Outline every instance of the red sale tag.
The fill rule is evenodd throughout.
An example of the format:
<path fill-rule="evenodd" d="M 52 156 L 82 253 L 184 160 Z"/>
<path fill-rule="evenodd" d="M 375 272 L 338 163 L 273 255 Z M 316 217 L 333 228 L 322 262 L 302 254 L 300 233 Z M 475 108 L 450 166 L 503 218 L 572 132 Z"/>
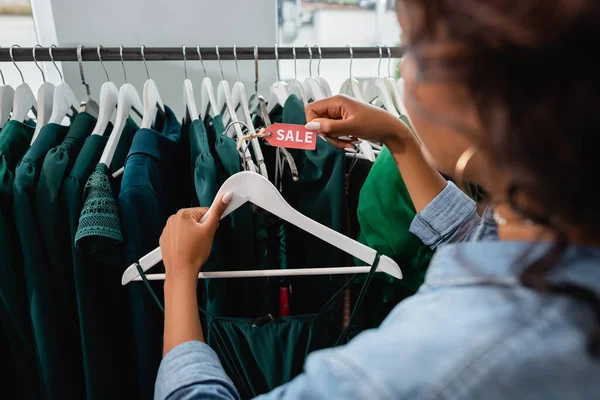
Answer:
<path fill-rule="evenodd" d="M 273 146 L 278 147 L 308 150 L 315 150 L 316 148 L 317 132 L 308 130 L 302 125 L 276 123 L 266 129 L 271 135 L 264 138 Z"/>

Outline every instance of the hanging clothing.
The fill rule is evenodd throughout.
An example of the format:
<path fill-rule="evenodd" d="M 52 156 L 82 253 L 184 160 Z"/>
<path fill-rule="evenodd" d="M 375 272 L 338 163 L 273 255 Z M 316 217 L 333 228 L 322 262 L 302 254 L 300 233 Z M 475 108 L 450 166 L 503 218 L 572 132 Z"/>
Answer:
<path fill-rule="evenodd" d="M 45 156 L 48 151 L 60 144 L 70 128 L 52 123 L 43 127 L 36 139 L 17 166 L 13 186 L 15 223 L 21 244 L 24 271 L 31 318 L 35 338 L 42 391 L 42 397 L 51 399 L 74 398 L 84 398 L 83 375 L 81 371 L 82 362 L 78 323 L 70 314 L 63 312 L 61 300 L 57 290 L 58 286 L 56 280 L 62 278 L 53 275 L 48 264 L 48 258 L 42 245 L 35 205 L 36 186 Z"/>
<path fill-rule="evenodd" d="M 10 351 L 3 353 L 15 360 L 11 365 L 16 367 L 14 373 L 16 378 L 13 382 L 19 390 L 20 396 L 26 399 L 36 399 L 40 397 L 40 390 L 35 345 L 29 312 L 29 304 L 26 293 L 25 278 L 24 272 L 21 266 L 23 260 L 13 215 L 13 183 L 15 171 L 18 162 L 29 147 L 35 128 L 18 121 L 8 121 L 0 131 L 0 258 L 2 262 L 0 266 L 0 323 L 4 332 L 6 332 L 7 347 Z"/>
<path fill-rule="evenodd" d="M 85 376 L 86 398 L 90 400 L 113 399 L 130 399 L 134 397 L 135 384 L 130 375 L 134 368 L 132 351 L 131 316 L 129 308 L 125 306 L 129 299 L 126 290 L 120 286 L 119 281 L 124 259 L 119 257 L 118 246 L 106 246 L 107 242 L 102 243 L 95 249 L 76 246 L 75 239 L 84 202 L 84 187 L 99 161 L 109 136 L 91 135 L 86 140 L 62 186 L 60 197 L 63 202 L 69 249 L 69 262 L 72 266 L 75 292 L 80 327 L 83 358 L 83 369 Z M 112 174 L 122 164 L 129 149 L 130 141 L 138 127 L 130 119 L 126 125 L 113 159 L 114 165 L 108 173 Z M 105 135 L 112 131 L 112 124 L 108 124 Z"/>
<path fill-rule="evenodd" d="M 125 244 L 125 259 L 122 266 L 126 266 L 136 262 L 144 255 L 155 248 L 168 218 L 175 213 L 181 205 L 176 203 L 177 198 L 176 193 L 189 187 L 186 181 L 180 185 L 175 176 L 183 170 L 177 166 L 178 146 L 182 136 L 181 126 L 171 109 L 165 106 L 165 114 L 164 121 L 157 121 L 156 129 L 141 129 L 135 134 L 125 166 L 118 202 L 118 206 Z M 162 335 L 164 327 L 164 317 L 154 304 L 152 299 L 142 284 L 129 285 L 133 322 L 135 365 L 140 399 L 151 399 L 153 395 L 153 386 L 162 355 Z M 159 297 L 163 297 L 163 281 L 150 283 Z M 161 268 L 155 267 L 152 272 L 161 272 Z M 119 271 L 122 275 L 123 267 Z M 115 283 L 120 283 L 118 278 Z"/>

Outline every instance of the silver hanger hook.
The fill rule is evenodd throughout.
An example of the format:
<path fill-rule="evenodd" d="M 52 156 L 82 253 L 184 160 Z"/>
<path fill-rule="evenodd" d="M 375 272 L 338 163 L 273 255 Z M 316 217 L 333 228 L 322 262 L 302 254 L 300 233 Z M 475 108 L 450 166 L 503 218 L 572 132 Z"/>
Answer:
<path fill-rule="evenodd" d="M 225 80 L 225 78 L 223 69 L 218 45 L 216 45 L 215 48 L 216 55 L 218 60 L 221 73 L 222 77 L 222 80 Z"/>
<path fill-rule="evenodd" d="M 11 60 L 18 71 L 22 79 L 22 82 L 25 83 L 24 77 L 21 70 L 20 70 L 15 61 L 13 55 L 13 49 L 16 47 L 20 47 L 18 48 L 22 47 L 18 45 L 12 45 L 9 49 L 9 53 Z"/>
<path fill-rule="evenodd" d="M 53 64 L 59 75 L 62 82 L 64 82 L 64 78 L 54 59 L 53 54 L 53 49 L 58 47 L 56 45 L 52 44 L 49 48 L 48 50 L 51 61 Z"/>
<path fill-rule="evenodd" d="M 145 55 L 145 45 L 142 45 L 140 49 L 141 55 L 144 65 L 147 75 L 147 80 L 151 79 L 150 76 L 149 71 L 146 60 Z M 185 49 L 184 51 L 184 58 L 185 56 Z M 186 77 L 187 79 L 187 74 Z"/>
<path fill-rule="evenodd" d="M 322 53 L 321 46 L 319 45 L 314 46 L 317 47 L 319 56 L 319 61 L 317 67 L 317 75 L 320 76 L 321 76 L 320 69 L 322 58 Z"/>
<path fill-rule="evenodd" d="M 381 75 L 381 71 L 382 55 L 382 45 L 378 43 L 377 45 L 379 53 L 378 70 L 378 76 L 380 79 Z"/>
<path fill-rule="evenodd" d="M 240 81 L 240 76 L 238 63 L 237 54 L 237 46 L 235 45 L 233 45 L 233 54 L 235 62 L 237 77 L 238 81 Z"/>
<path fill-rule="evenodd" d="M 201 46 L 196 46 L 196 50 L 204 72 L 205 77 L 207 77 L 207 71 L 201 54 L 200 47 Z"/>
<path fill-rule="evenodd" d="M 85 87 L 88 98 L 91 98 L 91 93 L 89 85 L 86 83 L 85 78 L 83 67 L 83 63 L 82 54 L 83 45 L 79 45 L 78 47 L 77 45 L 77 56 L 80 74 L 82 85 Z"/>
<path fill-rule="evenodd" d="M 279 60 L 279 56 L 277 43 L 274 47 L 274 51 L 276 63 L 277 81 L 281 81 L 280 75 Z"/>
<path fill-rule="evenodd" d="M 258 97 L 259 76 L 259 61 L 258 50 L 258 46 L 254 45 L 256 46 L 253 46 L 253 50 L 255 65 L 255 92 Z"/>
<path fill-rule="evenodd" d="M 294 79 L 298 80 L 297 79 L 297 62 L 296 53 L 296 49 L 295 45 L 292 45 L 292 49 L 294 64 Z"/>
<path fill-rule="evenodd" d="M 349 67 L 350 79 L 352 79 L 352 75 L 353 57 L 353 50 L 351 46 L 349 45 L 345 46 L 349 49 L 350 57 L 350 63 Z"/>
<path fill-rule="evenodd" d="M 39 69 L 43 79 L 44 84 L 46 81 L 45 75 L 43 70 L 38 63 L 37 59 L 36 58 L 36 51 L 38 48 L 42 48 L 42 46 L 38 44 L 37 45 L 33 47 L 32 52 L 34 62 L 37 68 Z"/>
<path fill-rule="evenodd" d="M 391 59 L 392 61 L 391 53 L 391 49 L 389 45 L 386 45 L 388 57 L 388 77 L 391 78 Z"/>
<path fill-rule="evenodd" d="M 104 71 L 106 76 L 107 82 L 111 81 L 110 80 L 108 73 L 102 59 L 101 55 L 101 51 L 102 45 L 98 45 L 97 48 L 97 52 L 98 58 Z"/>
<path fill-rule="evenodd" d="M 188 79 L 187 64 L 186 50 L 186 46 L 184 45 L 182 45 L 182 49 L 184 68 L 184 75 L 186 80 Z"/>
<path fill-rule="evenodd" d="M 123 51 L 123 45 L 120 45 L 120 49 L 119 52 L 121 61 L 124 74 L 125 83 L 128 83 L 127 74 L 124 62 Z"/>
<path fill-rule="evenodd" d="M 311 47 L 308 45 L 305 46 L 308 51 L 309 55 L 309 75 L 312 79 L 312 59 L 313 55 Z"/>
<path fill-rule="evenodd" d="M 225 135 L 232 126 L 237 125 L 241 125 L 247 129 L 249 132 L 250 130 L 248 126 L 245 122 L 241 121 L 231 121 L 227 126 L 224 132 Z"/>
<path fill-rule="evenodd" d="M 2 80 L 2 85 L 6 85 L 6 82 L 3 74 L 1 68 L 0 70 L 0 77 Z M 1 50 L 1 45 L 0 48 Z"/>

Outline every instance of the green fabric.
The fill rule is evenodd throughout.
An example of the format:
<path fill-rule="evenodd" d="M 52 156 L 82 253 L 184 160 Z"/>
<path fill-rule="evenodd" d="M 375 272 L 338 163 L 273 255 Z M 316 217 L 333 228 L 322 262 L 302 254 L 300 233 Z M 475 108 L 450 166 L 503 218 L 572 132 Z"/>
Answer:
<path fill-rule="evenodd" d="M 64 313 L 60 299 L 56 294 L 58 285 L 56 280 L 61 278 L 53 275 L 47 263 L 48 259 L 42 246 L 35 207 L 35 194 L 37 182 L 44 158 L 48 151 L 61 143 L 69 128 L 56 124 L 48 124 L 42 130 L 17 167 L 13 187 L 15 221 L 23 255 L 23 267 L 38 358 L 38 364 L 43 398 L 57 399 L 70 398 L 82 398 L 84 394 L 81 353 L 77 321 L 68 313 Z"/>
<path fill-rule="evenodd" d="M 408 230 L 416 214 L 411 198 L 390 150 L 384 147 L 378 156 L 361 190 L 357 213 L 361 231 L 358 241 L 395 260 L 401 266 L 403 273 L 403 280 L 397 280 L 385 274 L 377 274 L 373 284 L 377 289 L 372 291 L 365 302 L 365 315 L 368 319 L 367 324 L 372 327 L 378 326 L 397 303 L 416 292 L 423 282 L 426 271 L 434 251 Z M 403 121 L 408 124 L 404 116 Z"/>
<path fill-rule="evenodd" d="M 129 301 L 127 290 L 120 285 L 120 277 L 125 263 L 122 247 L 98 237 L 88 237 L 82 248 L 77 248 L 74 241 L 84 200 L 83 196 L 85 184 L 97 165 L 108 139 L 107 136 L 93 135 L 87 138 L 68 176 L 64 181 L 60 194 L 67 219 L 68 237 L 64 239 L 70 246 L 70 256 L 72 263 L 77 308 L 80 326 L 80 335 L 83 346 L 83 369 L 85 377 L 86 395 L 87 400 L 116 399 L 130 399 L 135 397 L 136 380 L 132 378 L 132 371 L 136 371 L 133 361 L 133 344 L 130 309 L 127 305 Z M 117 148 L 110 173 L 122 166 L 137 127 L 132 122 L 127 124 Z M 110 123 L 107 132 L 112 130 Z"/>
<path fill-rule="evenodd" d="M 341 233 L 345 233 L 345 207 L 344 202 L 345 160 L 344 151 L 337 149 L 326 141 L 318 139 L 315 151 L 290 150 L 299 171 L 299 182 L 293 182 L 288 171 L 284 173 L 283 195 L 290 205 L 308 217 Z M 286 224 L 287 263 L 289 268 L 316 267 L 330 267 L 347 265 L 345 253 L 322 240 L 294 226 Z M 324 277 L 299 277 L 291 279 L 293 294 L 290 299 L 290 307 L 292 314 L 300 314 L 311 313 L 324 303 L 338 284 L 339 278 Z M 282 122 L 287 123 L 304 125 L 306 121 L 303 103 L 294 95 L 290 95 L 283 108 Z"/>
<path fill-rule="evenodd" d="M 63 181 L 68 174 L 86 138 L 93 130 L 97 120 L 88 113 L 82 112 L 77 115 L 70 127 L 67 135 L 60 145 L 48 151 L 44 160 L 37 185 L 35 205 L 40 234 L 51 273 L 56 279 L 57 290 L 56 295 L 61 299 L 63 312 L 71 314 L 73 319 L 77 321 L 77 313 L 70 253 L 70 242 L 67 231 L 66 217 L 61 203 L 65 200 L 59 196 Z"/>
<path fill-rule="evenodd" d="M 34 128 L 17 121 L 8 121 L 0 132 L 0 258 L 1 262 L 0 267 L 0 323 L 6 335 L 7 352 L 2 353 L 13 359 L 14 370 L 9 368 L 15 374 L 14 385 L 19 388 L 19 397 L 27 399 L 36 399 L 40 397 L 39 384 L 34 338 L 31 324 L 22 263 L 22 257 L 19 240 L 14 222 L 12 206 L 13 202 L 13 186 L 14 174 L 17 163 L 28 148 L 34 133 Z"/>

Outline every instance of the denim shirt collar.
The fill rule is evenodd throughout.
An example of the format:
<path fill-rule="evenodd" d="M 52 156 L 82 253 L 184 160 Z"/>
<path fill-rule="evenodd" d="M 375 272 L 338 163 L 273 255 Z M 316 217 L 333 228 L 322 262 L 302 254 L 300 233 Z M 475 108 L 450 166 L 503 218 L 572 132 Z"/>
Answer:
<path fill-rule="evenodd" d="M 515 241 L 482 241 L 451 244 L 440 247 L 433 258 L 426 276 L 425 286 L 449 286 L 483 284 L 507 285 L 512 286 L 520 285 L 520 275 L 531 263 L 544 255 L 551 247 L 550 243 L 538 243 Z M 552 283 L 569 283 L 584 287 L 600 295 L 600 247 L 569 246 L 558 263 L 552 266 L 547 276 Z"/>

